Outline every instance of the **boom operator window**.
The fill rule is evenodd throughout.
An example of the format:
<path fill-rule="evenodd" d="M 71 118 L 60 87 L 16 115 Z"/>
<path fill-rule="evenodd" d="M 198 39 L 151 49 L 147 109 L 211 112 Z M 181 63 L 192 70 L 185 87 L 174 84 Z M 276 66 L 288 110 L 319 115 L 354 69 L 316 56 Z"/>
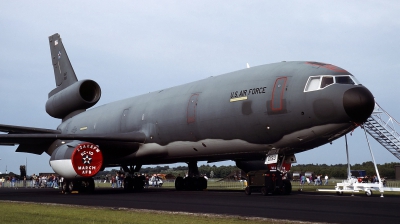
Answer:
<path fill-rule="evenodd" d="M 360 84 L 354 77 L 350 75 L 332 76 L 324 75 L 320 75 L 322 76 L 310 76 L 307 82 L 305 87 L 304 92 L 314 91 L 326 88 L 327 87 L 334 84 L 347 84 L 358 85 Z"/>

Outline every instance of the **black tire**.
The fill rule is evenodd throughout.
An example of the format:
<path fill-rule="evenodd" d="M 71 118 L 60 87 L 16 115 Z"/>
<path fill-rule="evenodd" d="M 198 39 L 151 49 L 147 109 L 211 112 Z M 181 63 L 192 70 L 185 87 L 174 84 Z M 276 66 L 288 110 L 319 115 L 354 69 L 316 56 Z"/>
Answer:
<path fill-rule="evenodd" d="M 245 194 L 247 195 L 251 195 L 251 190 L 249 186 L 248 185 L 245 189 Z"/>
<path fill-rule="evenodd" d="M 261 194 L 264 196 L 268 195 L 268 189 L 266 187 L 262 187 L 261 190 Z"/>
<path fill-rule="evenodd" d="M 203 177 L 201 177 L 200 180 L 200 186 L 201 190 L 206 190 L 207 188 L 207 184 L 208 184 L 206 179 Z"/>
<path fill-rule="evenodd" d="M 203 177 L 199 177 L 197 178 L 193 178 L 195 179 L 194 184 L 195 187 L 197 191 L 201 191 L 206 189 L 207 187 L 207 180 Z"/>
<path fill-rule="evenodd" d="M 133 180 L 131 177 L 126 177 L 124 180 L 124 190 L 128 192 L 133 190 L 134 187 Z"/>
<path fill-rule="evenodd" d="M 188 190 L 193 190 L 198 191 L 202 190 L 201 187 L 201 183 L 200 178 L 195 177 L 193 178 L 192 179 L 192 188 Z"/>
<path fill-rule="evenodd" d="M 66 182 L 68 183 L 67 188 L 68 188 L 68 192 L 71 193 L 72 191 L 76 191 L 77 189 L 78 184 L 77 181 L 69 181 L 71 182 Z"/>
<path fill-rule="evenodd" d="M 62 184 L 62 192 L 66 194 L 70 193 L 69 187 L 69 183 L 71 182 L 64 180 L 64 182 Z"/>
<path fill-rule="evenodd" d="M 342 196 L 343 194 L 343 192 L 341 191 L 336 191 L 336 193 L 338 196 Z"/>
<path fill-rule="evenodd" d="M 183 178 L 184 182 L 184 190 L 193 190 L 195 189 L 194 185 L 195 186 L 193 182 L 194 182 L 192 177 L 186 177 L 184 180 Z"/>
<path fill-rule="evenodd" d="M 184 179 L 181 177 L 177 177 L 175 180 L 175 188 L 177 191 L 181 191 L 184 190 Z"/>
<path fill-rule="evenodd" d="M 136 191 L 142 191 L 144 188 L 144 182 L 142 178 L 138 177 L 134 177 L 133 180 L 133 190 Z"/>
<path fill-rule="evenodd" d="M 93 193 L 95 190 L 95 184 L 94 179 L 91 178 L 88 180 L 87 189 L 89 193 Z"/>
<path fill-rule="evenodd" d="M 283 180 L 283 184 L 282 188 L 283 194 L 288 195 L 290 195 L 292 191 L 292 186 L 290 181 L 288 180 Z"/>
<path fill-rule="evenodd" d="M 365 190 L 365 195 L 369 197 L 373 195 L 373 192 L 371 190 L 367 190 L 366 192 Z"/>

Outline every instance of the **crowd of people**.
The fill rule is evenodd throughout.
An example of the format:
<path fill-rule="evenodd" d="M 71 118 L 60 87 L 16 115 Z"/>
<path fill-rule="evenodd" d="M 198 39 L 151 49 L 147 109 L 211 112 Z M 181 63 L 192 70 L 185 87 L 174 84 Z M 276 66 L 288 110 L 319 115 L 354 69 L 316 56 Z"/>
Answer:
<path fill-rule="evenodd" d="M 111 176 L 112 177 L 106 177 L 102 180 L 104 184 L 105 183 L 109 182 L 110 183 L 112 188 L 124 188 L 124 184 L 125 176 L 123 173 L 119 173 L 117 172 L 116 174 Z M 144 187 L 147 188 L 150 186 L 154 187 L 158 187 L 161 186 L 160 183 L 162 184 L 162 178 L 158 176 L 155 174 L 151 175 L 142 173 L 140 176 L 142 176 L 144 181 Z M 135 177 L 139 177 L 139 175 L 135 175 Z"/>
<path fill-rule="evenodd" d="M 379 183 L 379 180 L 377 176 L 375 175 L 372 176 L 358 177 L 357 180 L 359 183 Z M 386 186 L 386 178 L 381 178 L 381 182 L 383 183 L 383 186 Z"/>
<path fill-rule="evenodd" d="M 17 179 L 16 176 L 12 176 L 4 177 L 0 178 L 0 187 L 7 187 L 16 188 L 21 187 L 28 188 L 26 187 L 35 188 L 58 188 L 62 185 L 63 178 L 55 175 L 54 174 L 50 175 L 43 175 L 39 176 L 35 174 L 33 174 L 28 180 L 25 176 L 22 180 Z"/>
<path fill-rule="evenodd" d="M 315 185 L 313 186 L 322 185 L 328 185 L 328 182 L 329 178 L 327 174 L 323 177 L 320 173 L 320 175 L 313 176 L 313 175 L 308 176 L 302 175 L 300 177 L 300 185 L 304 185 L 306 182 L 308 185 L 313 184 Z"/>

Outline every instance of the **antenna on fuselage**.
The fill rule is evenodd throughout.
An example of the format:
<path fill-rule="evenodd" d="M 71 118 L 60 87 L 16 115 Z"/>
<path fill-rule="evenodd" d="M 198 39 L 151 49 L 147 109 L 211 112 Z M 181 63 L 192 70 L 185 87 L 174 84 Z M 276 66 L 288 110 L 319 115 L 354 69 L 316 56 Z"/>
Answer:
<path fill-rule="evenodd" d="M 247 64 L 247 68 L 250 68 L 249 63 L 245 63 Z"/>

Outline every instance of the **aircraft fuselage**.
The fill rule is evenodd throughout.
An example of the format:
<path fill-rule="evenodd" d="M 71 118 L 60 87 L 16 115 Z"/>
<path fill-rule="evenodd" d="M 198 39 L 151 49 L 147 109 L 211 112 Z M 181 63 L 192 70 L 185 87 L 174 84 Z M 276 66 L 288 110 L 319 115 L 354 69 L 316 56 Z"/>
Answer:
<path fill-rule="evenodd" d="M 111 103 L 86 111 L 64 121 L 58 128 L 63 134 L 122 133 L 137 131 L 142 132 L 147 136 L 144 144 L 112 144 L 98 145 L 105 152 L 104 161 L 106 166 L 125 164 L 153 164 L 207 160 L 212 161 L 262 158 L 271 150 L 279 150 L 279 153 L 292 154 L 311 149 L 330 142 L 342 136 L 356 127 L 356 122 L 365 118 L 359 118 L 357 112 L 352 113 L 345 106 L 345 92 L 351 89 L 357 93 L 362 89 L 360 94 L 369 93 L 368 100 L 372 96 L 366 88 L 360 85 L 341 83 L 332 85 L 313 91 L 306 91 L 306 84 L 312 76 L 353 76 L 346 71 L 335 66 L 309 62 L 283 62 L 259 66 L 204 79 L 199 81 L 142 95 Z M 50 148 L 47 153 L 51 155 L 54 148 Z"/>

